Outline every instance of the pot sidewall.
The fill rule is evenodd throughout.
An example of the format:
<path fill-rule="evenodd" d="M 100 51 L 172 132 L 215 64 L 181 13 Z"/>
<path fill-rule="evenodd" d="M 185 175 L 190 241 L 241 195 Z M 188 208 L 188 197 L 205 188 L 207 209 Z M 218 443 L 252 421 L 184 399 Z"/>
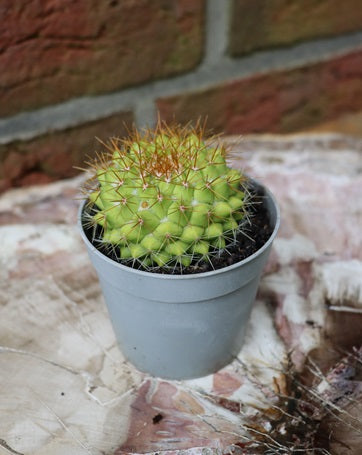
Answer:
<path fill-rule="evenodd" d="M 212 373 L 229 363 L 240 351 L 243 341 L 246 327 L 258 287 L 262 270 L 268 258 L 273 240 L 279 227 L 280 217 L 278 208 L 274 198 L 269 191 L 263 187 L 265 194 L 265 201 L 274 229 L 271 237 L 264 246 L 251 256 L 240 262 L 227 267 L 210 272 L 191 275 L 171 275 L 143 272 L 120 264 L 106 257 L 90 243 L 83 230 L 82 218 L 85 202 L 80 206 L 78 222 L 91 260 L 97 272 L 105 300 L 115 333 L 123 354 L 140 370 L 156 376 L 173 379 L 183 379 L 199 377 Z"/>

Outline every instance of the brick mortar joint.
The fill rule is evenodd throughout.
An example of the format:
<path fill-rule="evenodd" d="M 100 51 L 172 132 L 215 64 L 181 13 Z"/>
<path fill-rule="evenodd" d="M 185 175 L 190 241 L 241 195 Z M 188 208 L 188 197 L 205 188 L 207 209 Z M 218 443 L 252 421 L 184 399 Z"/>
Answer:
<path fill-rule="evenodd" d="M 101 120 L 119 112 L 132 111 L 136 113 L 136 123 L 151 123 L 155 121 L 157 99 L 206 88 L 212 85 L 226 83 L 237 78 L 242 79 L 253 75 L 286 69 L 298 68 L 308 64 L 318 63 L 350 53 L 362 50 L 362 32 L 357 32 L 336 37 L 305 42 L 288 47 L 256 52 L 250 55 L 236 58 L 218 54 L 218 59 L 211 55 L 206 55 L 197 69 L 176 77 L 146 83 L 139 86 L 121 90 L 117 92 L 91 97 L 79 97 L 62 103 L 0 119 L 0 145 L 5 145 L 15 141 L 27 141 L 54 131 L 62 131 L 94 121 Z"/>

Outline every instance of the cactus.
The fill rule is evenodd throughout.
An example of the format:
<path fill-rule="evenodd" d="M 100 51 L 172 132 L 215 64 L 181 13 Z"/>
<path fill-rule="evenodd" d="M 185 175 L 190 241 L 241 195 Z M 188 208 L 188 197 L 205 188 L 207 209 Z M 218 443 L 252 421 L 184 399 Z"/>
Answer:
<path fill-rule="evenodd" d="M 127 139 L 113 139 L 106 145 L 108 152 L 94 162 L 93 189 L 86 192 L 92 208 L 88 213 L 90 223 L 101 227 L 101 242 L 105 247 L 112 248 L 120 262 L 150 271 L 162 270 L 177 267 L 183 268 L 201 261 L 208 261 L 212 255 L 219 255 L 230 245 L 235 244 L 237 235 L 246 217 L 246 192 L 241 188 L 245 178 L 240 171 L 228 168 L 225 159 L 225 148 L 215 140 L 206 142 L 203 138 L 204 130 L 199 125 L 195 128 L 175 126 L 170 127 L 159 121 L 155 130 L 147 129 L 141 134 L 135 129 Z"/>

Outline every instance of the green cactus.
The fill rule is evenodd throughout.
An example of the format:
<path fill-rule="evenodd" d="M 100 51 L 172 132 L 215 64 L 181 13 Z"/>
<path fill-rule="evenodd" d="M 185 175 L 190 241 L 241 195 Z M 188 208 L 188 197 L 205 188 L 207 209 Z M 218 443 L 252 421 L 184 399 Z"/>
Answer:
<path fill-rule="evenodd" d="M 211 255 L 219 254 L 236 241 L 236 236 L 245 217 L 246 197 L 241 185 L 245 179 L 239 171 L 227 167 L 225 159 L 225 148 L 217 142 L 204 141 L 202 127 L 191 128 L 169 127 L 159 122 L 154 130 L 147 129 L 142 135 L 135 130 L 128 139 L 112 139 L 107 148 L 109 153 L 94 164 L 96 188 L 87 193 L 92 206 L 91 223 L 102 227 L 102 244 L 111 248 L 115 251 L 120 262 L 152 271 L 178 266 L 182 268 L 200 261 L 208 261 Z"/>

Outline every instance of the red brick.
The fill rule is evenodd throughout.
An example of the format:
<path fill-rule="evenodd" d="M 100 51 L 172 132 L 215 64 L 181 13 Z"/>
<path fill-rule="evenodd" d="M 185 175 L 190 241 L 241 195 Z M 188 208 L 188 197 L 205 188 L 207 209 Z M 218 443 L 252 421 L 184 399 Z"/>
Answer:
<path fill-rule="evenodd" d="M 110 92 L 125 87 L 187 71 L 197 65 L 203 52 L 203 34 L 204 0 L 103 0 L 43 0 L 2 0 L 0 7 L 0 50 L 0 115 L 7 115 L 66 100 L 72 97 Z"/>
<path fill-rule="evenodd" d="M 229 51 L 234 55 L 239 55 L 259 49 L 269 48 L 274 46 L 289 45 L 300 41 L 337 35 L 362 29 L 362 9 L 361 0 L 298 0 L 233 0 L 231 17 Z"/>
<path fill-rule="evenodd" d="M 227 134 L 236 134 L 256 132 L 291 132 L 335 118 L 342 114 L 362 110 L 362 52 L 358 51 L 329 61 L 288 70 L 259 75 L 211 87 L 205 90 L 159 99 L 156 104 L 162 118 L 170 122 L 174 119 L 181 123 L 196 121 L 199 117 L 208 119 L 208 127 L 217 132 L 223 132 Z"/>
<path fill-rule="evenodd" d="M 0 191 L 11 187 L 39 183 L 47 183 L 54 180 L 73 176 L 80 172 L 73 166 L 86 167 L 85 162 L 88 158 L 94 156 L 95 152 L 105 149 L 98 142 L 97 137 L 104 141 L 113 136 L 123 136 L 125 132 L 125 125 L 131 126 L 133 119 L 132 114 L 126 112 L 70 129 L 45 135 L 26 142 L 18 141 L 0 147 Z"/>

